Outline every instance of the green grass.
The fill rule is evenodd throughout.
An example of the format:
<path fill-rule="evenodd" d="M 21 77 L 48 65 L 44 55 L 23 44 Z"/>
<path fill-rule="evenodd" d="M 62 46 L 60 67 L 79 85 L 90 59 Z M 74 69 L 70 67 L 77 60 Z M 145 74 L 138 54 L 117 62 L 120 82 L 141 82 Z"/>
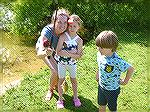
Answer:
<path fill-rule="evenodd" d="M 148 69 L 147 74 L 148 72 L 147 78 L 148 76 L 148 81 L 147 79 L 148 83 L 146 84 L 150 85 L 150 42 L 149 44 L 148 51 L 148 55 L 147 56 L 149 57 L 147 62 L 148 64 L 147 63 L 148 68 L 147 66 Z M 148 86 L 148 108 L 149 112 L 150 112 L 150 86 Z"/>
<path fill-rule="evenodd" d="M 28 111 L 33 112 L 31 111 L 42 112 L 95 112 L 98 110 L 97 97 L 97 83 L 95 79 L 95 74 L 97 70 L 96 56 L 97 50 L 95 44 L 95 43 L 92 39 L 92 41 L 88 43 L 85 45 L 84 54 L 82 58 L 78 62 L 77 81 L 78 79 L 78 93 L 82 103 L 82 107 L 78 108 L 74 108 L 72 101 L 72 95 L 71 84 L 69 80 L 67 80 L 69 85 L 69 89 L 65 95 L 64 93 L 65 105 L 65 109 L 61 110 L 57 110 L 56 107 L 56 102 L 58 98 L 58 94 L 56 91 L 51 101 L 48 102 L 44 100 L 44 97 L 47 91 L 49 83 L 49 79 L 50 73 L 48 68 L 43 69 L 33 76 L 34 75 L 27 74 L 23 81 L 22 81 L 21 85 L 16 88 L 12 88 L 12 89 L 7 91 L 5 95 L 3 95 L 3 111 L 7 112 L 12 111 Z M 147 99 L 148 94 L 147 77 L 148 70 L 147 69 L 147 47 L 145 46 L 145 42 L 140 42 L 136 40 L 132 39 L 132 41 L 128 42 L 126 38 L 126 40 L 121 39 L 120 41 L 120 45 L 118 50 L 118 54 L 124 59 L 133 65 L 135 69 L 135 72 L 131 80 L 128 85 L 124 86 L 121 86 L 121 92 L 118 101 L 118 112 L 146 112 L 148 108 L 148 104 Z M 121 37 L 127 38 L 126 35 L 120 34 Z M 123 77 L 126 75 L 124 74 L 121 76 Z M 138 36 L 142 39 L 141 35 Z M 136 38 L 135 34 L 133 34 Z M 128 39 L 130 35 L 128 35 Z"/>

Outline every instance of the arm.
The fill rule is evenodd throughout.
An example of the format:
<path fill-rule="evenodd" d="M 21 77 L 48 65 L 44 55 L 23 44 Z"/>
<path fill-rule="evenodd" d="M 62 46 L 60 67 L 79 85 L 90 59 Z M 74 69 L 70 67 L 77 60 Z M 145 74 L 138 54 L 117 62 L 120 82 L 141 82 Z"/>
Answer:
<path fill-rule="evenodd" d="M 66 50 L 62 50 L 63 46 L 63 42 L 65 41 L 65 34 L 62 34 L 59 38 L 56 50 L 56 54 L 60 56 L 68 56 L 69 54 Z"/>
<path fill-rule="evenodd" d="M 44 59 L 43 57 L 42 59 L 50 69 L 52 73 L 53 74 L 57 74 L 57 72 L 53 67 L 50 61 L 50 59 L 48 59 L 47 55 Z"/>
<path fill-rule="evenodd" d="M 97 70 L 96 75 L 96 80 L 98 83 L 99 79 L 99 74 Z"/>
<path fill-rule="evenodd" d="M 121 85 L 125 85 L 128 84 L 129 79 L 130 80 L 132 73 L 133 75 L 134 69 L 133 67 L 129 67 L 127 71 L 125 79 L 121 79 L 120 82 Z"/>
<path fill-rule="evenodd" d="M 77 53 L 78 54 L 81 56 L 82 56 L 83 50 L 83 41 L 80 37 L 78 40 L 78 44 Z"/>
<path fill-rule="evenodd" d="M 54 69 L 51 64 L 47 56 L 47 52 L 46 54 L 47 50 L 46 52 L 42 54 L 43 53 L 39 53 L 41 54 L 37 56 L 41 58 L 39 59 L 42 59 L 50 69 Z M 44 47 L 43 44 L 44 40 L 47 40 L 47 37 L 43 36 L 39 38 L 42 38 L 40 39 L 40 43 L 39 47 L 42 47 L 40 48 Z M 43 51 L 38 51 L 41 52 L 42 52 Z M 49 51 L 51 52 L 50 49 Z"/>
<path fill-rule="evenodd" d="M 43 57 L 42 59 L 51 70 L 53 70 L 54 69 L 51 63 L 50 62 L 50 61 L 47 56 Z"/>
<path fill-rule="evenodd" d="M 36 47 L 37 55 L 39 58 L 43 58 L 44 57 L 48 55 L 46 54 L 51 54 L 52 53 L 52 49 L 49 47 L 45 47 L 44 45 L 44 41 L 45 41 L 49 40 L 44 36 L 40 36 L 36 44 Z"/>
<path fill-rule="evenodd" d="M 80 38 L 78 38 L 77 43 L 78 43 L 77 52 L 76 54 L 72 53 L 70 53 L 70 57 L 75 58 L 73 59 L 78 59 L 82 56 L 83 52 L 83 40 Z"/>
<path fill-rule="evenodd" d="M 56 50 L 57 55 L 62 56 L 70 57 L 75 59 L 79 59 L 77 58 L 82 57 L 80 55 L 76 53 L 77 54 L 69 52 L 65 50 L 62 50 L 63 44 L 64 40 L 65 42 L 65 36 L 67 35 L 63 34 L 62 34 L 59 39 L 58 44 Z"/>

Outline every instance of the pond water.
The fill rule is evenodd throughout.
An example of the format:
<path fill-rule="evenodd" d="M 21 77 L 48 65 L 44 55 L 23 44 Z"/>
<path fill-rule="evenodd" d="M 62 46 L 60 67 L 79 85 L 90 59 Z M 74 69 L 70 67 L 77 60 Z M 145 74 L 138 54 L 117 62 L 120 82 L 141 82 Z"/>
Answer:
<path fill-rule="evenodd" d="M 5 31 L 0 30 L 0 36 L 1 34 L 0 41 L 0 49 L 4 51 L 3 54 L 0 55 L 1 56 L 0 63 L 0 86 L 1 88 L 13 81 L 23 78 L 24 74 L 27 73 L 32 73 L 33 75 L 37 72 L 42 68 L 46 67 L 46 66 L 42 60 L 37 58 L 36 55 L 35 50 L 35 46 L 34 41 L 30 39 L 30 40 L 25 37 L 18 37 L 13 35 L 9 33 L 3 32 Z"/>

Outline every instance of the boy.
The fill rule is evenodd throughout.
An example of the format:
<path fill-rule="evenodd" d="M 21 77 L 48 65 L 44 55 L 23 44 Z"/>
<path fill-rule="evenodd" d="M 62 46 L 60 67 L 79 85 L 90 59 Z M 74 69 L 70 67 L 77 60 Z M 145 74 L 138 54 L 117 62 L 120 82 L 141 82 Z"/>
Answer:
<path fill-rule="evenodd" d="M 124 60 L 119 57 L 116 52 L 116 50 L 118 46 L 118 39 L 116 35 L 116 34 L 111 31 L 104 31 L 100 33 L 96 39 L 96 45 L 98 48 L 97 58 L 98 66 L 98 71 L 96 75 L 96 79 L 99 83 L 98 92 L 98 104 L 100 105 L 99 108 L 99 112 L 106 112 L 106 106 L 108 103 L 108 107 L 111 112 L 116 112 L 117 110 L 117 100 L 118 96 L 120 93 L 120 85 L 126 85 L 131 77 L 132 74 L 134 70 L 132 66 Z M 120 79 L 120 76 L 122 72 L 126 72 L 127 70 L 125 79 Z"/>

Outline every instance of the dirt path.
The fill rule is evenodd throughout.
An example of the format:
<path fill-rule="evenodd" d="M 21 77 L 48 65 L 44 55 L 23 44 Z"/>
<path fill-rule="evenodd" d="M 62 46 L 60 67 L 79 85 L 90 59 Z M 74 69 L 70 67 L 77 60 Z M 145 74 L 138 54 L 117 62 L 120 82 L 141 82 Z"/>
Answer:
<path fill-rule="evenodd" d="M 35 57 L 30 57 L 33 59 L 29 59 L 17 65 L 14 65 L 11 69 L 11 74 L 2 74 L 1 72 L 0 77 L 1 75 L 0 80 L 1 80 L 0 85 L 0 95 L 4 94 L 6 90 L 11 88 L 12 87 L 16 86 L 16 85 L 20 84 L 20 82 L 23 78 L 23 74 L 26 73 L 30 73 L 34 75 L 37 72 L 41 69 L 47 66 L 45 64 L 42 60 Z"/>
<path fill-rule="evenodd" d="M 14 35 L 9 32 L 6 32 L 2 30 L 0 30 L 0 35 L 1 33 L 0 40 L 3 40 L 2 43 L 0 42 L 0 63 L 0 93 L 2 93 L 5 89 L 5 87 L 8 88 L 10 87 L 6 87 L 6 86 L 15 85 L 23 78 L 25 72 L 26 73 L 32 73 L 33 75 L 37 72 L 42 68 L 46 67 L 45 63 L 40 59 L 39 59 L 36 57 L 35 46 L 32 46 L 36 44 L 31 42 L 34 41 L 30 38 L 25 37 L 21 37 Z M 8 61 L 3 61 L 4 59 Z M 1 52 L 4 51 L 6 52 Z M 2 64 L 3 62 L 3 66 Z"/>

